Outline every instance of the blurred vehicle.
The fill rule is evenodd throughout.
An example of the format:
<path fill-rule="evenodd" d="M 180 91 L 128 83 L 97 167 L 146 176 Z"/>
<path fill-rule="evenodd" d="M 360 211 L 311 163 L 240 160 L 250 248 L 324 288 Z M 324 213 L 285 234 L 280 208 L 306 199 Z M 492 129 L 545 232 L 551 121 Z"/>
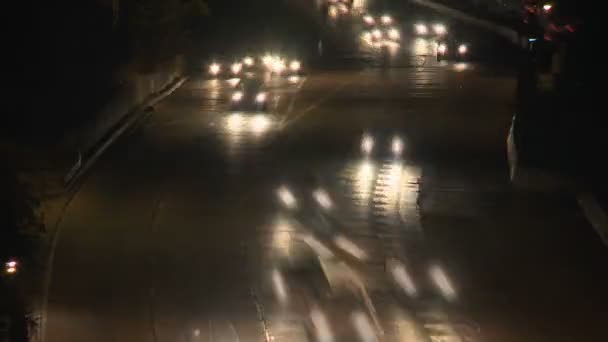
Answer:
<path fill-rule="evenodd" d="M 405 145 L 403 139 L 398 136 L 393 136 L 390 140 L 386 141 L 380 138 L 376 138 L 370 134 L 364 134 L 361 141 L 361 149 L 362 153 L 366 156 L 370 156 L 378 150 L 380 151 L 376 153 L 382 154 L 388 151 L 395 157 L 400 157 L 403 153 Z M 382 146 L 379 148 L 376 146 Z"/>
<path fill-rule="evenodd" d="M 364 31 L 362 35 L 362 39 L 374 47 L 382 47 L 389 46 L 393 45 L 394 46 L 399 44 L 401 40 L 401 33 L 397 28 L 393 27 L 386 28 L 375 28 L 370 31 Z"/>
<path fill-rule="evenodd" d="M 428 24 L 424 22 L 419 22 L 414 25 L 414 31 L 417 35 L 422 36 L 429 36 L 442 37 L 448 34 L 448 30 L 445 24 L 440 23 Z"/>
<path fill-rule="evenodd" d="M 454 61 L 466 61 L 470 59 L 470 47 L 467 43 L 460 41 L 452 39 L 445 40 L 439 40 L 437 43 L 437 61 L 447 60 Z"/>
<path fill-rule="evenodd" d="M 239 82 L 231 96 L 230 100 L 231 104 L 231 110 L 236 111 L 244 111 L 249 112 L 262 111 L 266 111 L 268 107 L 268 94 L 262 80 L 254 78 L 252 79 L 244 79 Z"/>
<path fill-rule="evenodd" d="M 302 71 L 302 63 L 298 60 L 293 60 L 289 63 L 287 72 L 289 76 L 296 76 L 301 75 Z"/>

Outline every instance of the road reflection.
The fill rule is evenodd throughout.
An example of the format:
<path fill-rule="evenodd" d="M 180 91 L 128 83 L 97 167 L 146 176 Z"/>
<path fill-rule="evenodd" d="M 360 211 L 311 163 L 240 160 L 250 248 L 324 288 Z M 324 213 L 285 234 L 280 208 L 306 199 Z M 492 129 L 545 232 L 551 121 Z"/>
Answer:
<path fill-rule="evenodd" d="M 432 41 L 428 39 L 422 38 L 417 38 L 413 40 L 411 47 L 411 51 L 412 51 L 414 55 L 421 56 L 425 56 L 430 55 L 434 53 L 433 49 L 434 45 Z"/>
<path fill-rule="evenodd" d="M 264 137 L 277 128 L 277 120 L 273 115 L 265 113 L 259 113 L 255 114 L 234 112 L 224 117 L 221 127 L 221 134 L 225 139 L 227 146 L 228 154 L 233 157 L 239 156 L 241 152 L 254 147 L 261 142 Z"/>

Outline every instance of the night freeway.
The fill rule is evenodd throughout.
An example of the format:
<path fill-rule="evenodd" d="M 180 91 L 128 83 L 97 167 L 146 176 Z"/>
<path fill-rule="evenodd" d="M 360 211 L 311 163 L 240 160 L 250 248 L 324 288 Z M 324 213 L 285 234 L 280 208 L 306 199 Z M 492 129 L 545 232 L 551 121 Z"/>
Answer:
<path fill-rule="evenodd" d="M 520 58 L 518 42 L 478 23 L 416 1 L 388 5 L 379 1 L 293 2 L 318 19 L 319 40 L 290 50 L 249 43 L 240 50 L 238 38 L 225 52 L 197 56 L 192 69 L 160 100 L 146 107 L 136 119 L 75 176 L 52 234 L 37 314 L 40 322 L 32 341 L 52 342 L 165 341 L 203 342 L 396 341 L 462 342 L 509 341 L 605 341 L 608 318 L 608 251 L 575 198 L 566 193 L 526 190 L 513 185 L 507 145 L 521 83 L 516 68 Z"/>

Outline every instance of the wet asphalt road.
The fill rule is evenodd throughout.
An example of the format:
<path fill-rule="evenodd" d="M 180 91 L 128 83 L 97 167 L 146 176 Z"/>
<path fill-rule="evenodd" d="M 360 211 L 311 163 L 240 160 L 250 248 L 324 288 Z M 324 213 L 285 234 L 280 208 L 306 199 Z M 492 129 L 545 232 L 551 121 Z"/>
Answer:
<path fill-rule="evenodd" d="M 52 273 L 46 329 L 46 342 L 107 341 L 565 341 L 602 340 L 608 316 L 607 252 L 569 196 L 533 194 L 511 188 L 504 147 L 510 121 L 515 79 L 509 72 L 478 63 L 436 63 L 433 44 L 404 34 L 401 50 L 391 58 L 391 68 L 381 68 L 374 51 L 361 46 L 354 66 L 313 71 L 293 84 L 281 82 L 271 84 L 272 107 L 267 113 L 238 113 L 229 111 L 228 100 L 232 90 L 228 82 L 195 76 L 166 100 L 109 151 L 86 177 L 63 217 Z M 374 152 L 366 157 L 360 147 L 363 134 L 374 136 Z M 395 136 L 403 141 L 403 151 L 396 157 L 390 150 Z"/>

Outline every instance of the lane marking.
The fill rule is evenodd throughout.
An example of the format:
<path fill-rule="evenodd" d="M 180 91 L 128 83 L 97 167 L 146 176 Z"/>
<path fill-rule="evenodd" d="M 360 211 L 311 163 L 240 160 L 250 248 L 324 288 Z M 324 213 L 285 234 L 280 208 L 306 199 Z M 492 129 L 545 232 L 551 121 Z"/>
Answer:
<path fill-rule="evenodd" d="M 317 101 L 313 103 L 297 114 L 290 120 L 285 121 L 283 128 L 293 124 L 301 119 L 305 115 L 311 111 L 317 108 L 322 104 L 331 98 L 343 89 L 354 82 L 354 80 L 350 80 L 340 85 L 331 92 Z"/>

